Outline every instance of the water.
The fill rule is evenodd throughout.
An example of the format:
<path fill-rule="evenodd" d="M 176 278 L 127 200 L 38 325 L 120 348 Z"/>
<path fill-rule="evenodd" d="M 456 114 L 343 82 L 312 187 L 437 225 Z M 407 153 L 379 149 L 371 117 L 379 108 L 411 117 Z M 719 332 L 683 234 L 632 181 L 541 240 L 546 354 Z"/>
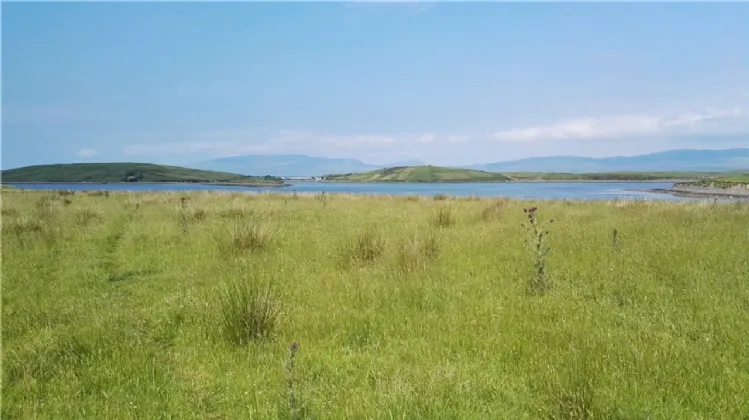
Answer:
<path fill-rule="evenodd" d="M 252 193 L 264 192 L 333 193 L 407 195 L 413 194 L 426 195 L 446 194 L 456 196 L 506 197 L 532 199 L 560 199 L 607 200 L 619 198 L 682 201 L 691 201 L 700 199 L 681 197 L 643 191 L 655 188 L 669 188 L 674 184 L 661 182 L 522 182 L 500 183 L 344 183 L 304 182 L 290 182 L 291 186 L 285 187 L 252 187 L 183 183 L 126 183 L 78 184 L 74 183 L 42 184 L 5 184 L 10 186 L 32 190 L 55 190 L 60 189 L 77 190 L 140 191 L 230 191 Z"/>

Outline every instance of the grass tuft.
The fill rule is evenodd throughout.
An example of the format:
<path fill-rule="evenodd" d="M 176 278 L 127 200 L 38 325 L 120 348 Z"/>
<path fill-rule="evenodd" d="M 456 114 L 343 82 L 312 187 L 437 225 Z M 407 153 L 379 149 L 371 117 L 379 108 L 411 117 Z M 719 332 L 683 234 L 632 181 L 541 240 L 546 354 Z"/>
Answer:
<path fill-rule="evenodd" d="M 42 233 L 44 230 L 44 224 L 38 219 L 32 216 L 21 216 L 21 217 L 12 221 L 3 221 L 2 228 L 4 234 L 10 234 L 18 236 L 30 233 Z"/>
<path fill-rule="evenodd" d="M 447 205 L 440 208 L 437 212 L 433 219 L 433 224 L 438 227 L 447 227 L 451 226 L 456 223 L 456 218 L 453 209 Z"/>
<path fill-rule="evenodd" d="M 386 248 L 386 244 L 381 234 L 371 228 L 361 233 L 357 238 L 354 244 L 345 250 L 344 255 L 347 263 L 370 263 L 381 257 L 384 253 Z"/>
<path fill-rule="evenodd" d="M 484 208 L 481 213 L 481 219 L 487 221 L 491 220 L 495 220 L 501 217 L 504 213 L 505 208 L 507 204 L 508 200 L 504 199 L 493 199 L 491 203 Z"/>
<path fill-rule="evenodd" d="M 241 346 L 254 341 L 271 338 L 277 329 L 281 307 L 276 290 L 273 283 L 261 280 L 252 276 L 248 278 L 238 278 L 230 280 L 224 282 L 218 301 L 218 309 L 224 333 L 231 343 Z"/>
<path fill-rule="evenodd" d="M 204 221 L 207 217 L 207 212 L 203 209 L 195 209 L 191 211 L 190 216 L 190 217 L 193 221 L 200 222 Z"/>
<path fill-rule="evenodd" d="M 79 210 L 75 215 L 75 223 L 79 226 L 84 227 L 90 225 L 91 223 L 103 220 L 103 215 L 98 211 L 91 208 Z"/>
<path fill-rule="evenodd" d="M 439 252 L 439 244 L 437 236 L 434 233 L 423 238 L 415 235 L 401 242 L 398 250 L 397 259 L 398 266 L 402 271 L 407 273 L 420 271 L 426 268 L 430 260 L 436 258 Z"/>
<path fill-rule="evenodd" d="M 253 217 L 254 213 L 251 209 L 247 209 L 239 207 L 230 207 L 222 209 L 218 212 L 218 216 L 222 218 L 233 219 L 247 219 Z"/>
<path fill-rule="evenodd" d="M 267 249 L 271 246 L 273 239 L 273 232 L 268 224 L 262 221 L 249 221 L 245 222 L 237 222 L 232 227 L 229 234 L 229 238 L 228 247 L 230 251 L 239 252 L 246 252 L 259 251 Z"/>

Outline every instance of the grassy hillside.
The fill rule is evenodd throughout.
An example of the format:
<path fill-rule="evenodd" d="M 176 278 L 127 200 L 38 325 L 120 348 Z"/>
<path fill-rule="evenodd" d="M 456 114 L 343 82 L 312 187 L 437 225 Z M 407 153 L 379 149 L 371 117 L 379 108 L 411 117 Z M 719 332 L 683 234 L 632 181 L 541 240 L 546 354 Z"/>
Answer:
<path fill-rule="evenodd" d="M 742 419 L 749 413 L 749 352 L 745 351 L 749 330 L 749 267 L 746 263 L 746 233 L 749 229 L 749 205 L 712 203 L 532 201 L 319 195 L 192 193 L 182 207 L 179 193 L 96 193 L 65 195 L 35 192 L 2 191 L 2 329 L 2 418 L 97 418 L 138 419 L 163 418 L 476 419 L 599 418 L 620 419 Z M 551 249 L 545 262 L 551 286 L 542 294 L 528 291 L 535 282 L 534 251 L 519 245 L 532 235 L 521 227 L 530 206 L 537 206 L 540 220 L 557 219 L 543 229 Z"/>
<path fill-rule="evenodd" d="M 357 182 L 469 182 L 492 181 L 506 181 L 510 179 L 504 175 L 477 170 L 467 169 L 451 168 L 435 166 L 406 166 L 404 167 L 394 167 L 356 174 L 330 175 L 325 177 L 326 180 L 334 181 Z"/>
<path fill-rule="evenodd" d="M 265 177 L 245 176 L 231 173 L 208 171 L 180 167 L 140 163 L 83 163 L 79 164 L 62 164 L 30 166 L 2 171 L 2 181 L 6 183 L 21 182 L 198 182 L 202 183 L 217 182 L 253 184 L 280 184 L 281 180 L 274 177 Z"/>

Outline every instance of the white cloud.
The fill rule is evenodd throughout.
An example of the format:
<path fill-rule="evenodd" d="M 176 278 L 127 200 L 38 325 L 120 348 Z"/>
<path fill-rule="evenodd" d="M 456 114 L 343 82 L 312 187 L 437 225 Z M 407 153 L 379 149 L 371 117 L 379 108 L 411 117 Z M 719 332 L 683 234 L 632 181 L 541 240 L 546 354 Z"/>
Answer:
<path fill-rule="evenodd" d="M 99 152 L 95 149 L 89 148 L 82 148 L 76 153 L 78 157 L 85 158 L 90 158 L 95 157 L 98 153 Z"/>
<path fill-rule="evenodd" d="M 737 123 L 744 123 L 744 130 L 748 121 L 741 107 L 716 110 L 709 109 L 702 112 L 687 112 L 673 116 L 655 115 L 623 115 L 592 118 L 588 117 L 570 120 L 550 125 L 505 130 L 496 132 L 490 136 L 496 140 L 510 142 L 517 142 L 569 140 L 607 139 L 648 136 L 662 134 L 704 134 L 724 130 L 730 130 Z"/>

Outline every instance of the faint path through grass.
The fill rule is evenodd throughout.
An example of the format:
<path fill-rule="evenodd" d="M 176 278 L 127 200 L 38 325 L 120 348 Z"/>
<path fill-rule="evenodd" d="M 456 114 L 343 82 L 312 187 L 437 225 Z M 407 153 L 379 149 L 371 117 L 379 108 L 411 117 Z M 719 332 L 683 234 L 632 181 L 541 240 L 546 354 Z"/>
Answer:
<path fill-rule="evenodd" d="M 102 261 L 101 265 L 105 272 L 107 277 L 107 281 L 112 282 L 122 281 L 128 278 L 132 277 L 132 273 L 126 272 L 124 273 L 120 272 L 117 262 L 117 251 L 121 243 L 123 237 L 132 223 L 134 213 L 128 212 L 121 216 L 113 222 L 110 233 L 105 237 L 104 241 Z"/>

